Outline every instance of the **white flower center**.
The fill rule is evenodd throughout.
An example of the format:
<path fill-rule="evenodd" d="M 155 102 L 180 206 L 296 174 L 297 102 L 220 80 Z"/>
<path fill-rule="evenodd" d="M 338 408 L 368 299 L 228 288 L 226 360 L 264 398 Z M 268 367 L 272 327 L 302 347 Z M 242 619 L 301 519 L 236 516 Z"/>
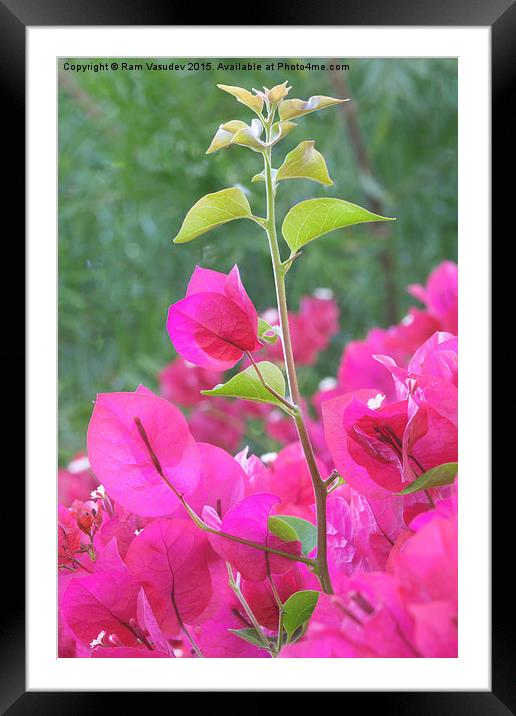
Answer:
<path fill-rule="evenodd" d="M 368 408 L 372 410 L 376 410 L 380 408 L 386 396 L 380 393 L 377 393 L 375 397 L 368 400 L 367 403 Z"/>

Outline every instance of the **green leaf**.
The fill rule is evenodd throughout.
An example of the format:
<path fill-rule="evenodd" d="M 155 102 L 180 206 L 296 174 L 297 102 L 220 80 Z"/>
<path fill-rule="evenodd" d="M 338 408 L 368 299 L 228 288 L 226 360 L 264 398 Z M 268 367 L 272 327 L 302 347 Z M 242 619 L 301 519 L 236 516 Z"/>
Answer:
<path fill-rule="evenodd" d="M 309 179 L 327 186 L 333 185 L 333 182 L 329 176 L 325 160 L 322 154 L 316 150 L 314 141 L 302 141 L 295 149 L 288 153 L 282 165 L 279 169 L 277 175 L 277 181 L 288 179 Z"/>
<path fill-rule="evenodd" d="M 284 604 L 284 608 L 283 625 L 287 633 L 289 640 L 298 628 L 304 625 L 310 619 L 318 601 L 319 592 L 311 590 L 297 592 L 290 596 Z"/>
<path fill-rule="evenodd" d="M 273 105 L 277 104 L 283 100 L 287 96 L 289 91 L 292 87 L 288 86 L 288 80 L 283 83 L 275 86 L 268 90 L 268 99 Z"/>
<path fill-rule="evenodd" d="M 261 648 L 266 648 L 259 636 L 257 630 L 254 628 L 245 628 L 241 629 L 228 629 L 228 631 L 234 634 L 245 641 L 253 645 L 257 646 Z"/>
<path fill-rule="evenodd" d="M 304 519 L 294 516 L 278 515 L 274 518 L 281 521 L 292 527 L 295 532 L 297 540 L 301 542 L 302 552 L 306 557 L 316 546 L 317 542 L 317 530 L 314 524 Z"/>
<path fill-rule="evenodd" d="M 337 99 L 325 96 L 312 96 L 306 101 L 298 99 L 292 99 L 283 101 L 279 106 L 279 115 L 281 120 L 287 120 L 302 116 L 312 112 L 318 110 L 348 101 L 348 99 Z"/>
<path fill-rule="evenodd" d="M 250 126 L 244 124 L 244 127 L 237 131 L 233 137 L 232 143 L 248 147 L 258 152 L 263 152 L 267 145 L 260 139 L 263 129 L 262 123 L 257 119 L 253 119 Z"/>
<path fill-rule="evenodd" d="M 280 336 L 280 326 L 271 326 L 268 322 L 261 318 L 258 318 L 258 338 L 263 342 L 270 344 L 275 344 Z"/>
<path fill-rule="evenodd" d="M 458 470 L 458 462 L 449 462 L 433 468 L 421 475 L 403 490 L 396 494 L 403 495 L 411 494 L 423 490 L 435 487 L 447 485 L 453 483 Z"/>
<path fill-rule="evenodd" d="M 251 180 L 253 183 L 257 182 L 261 182 L 265 181 L 265 170 L 262 170 L 261 172 L 253 176 Z M 276 179 L 278 170 L 273 168 L 271 168 L 271 171 L 273 183 L 274 186 L 276 183 Z"/>
<path fill-rule="evenodd" d="M 268 527 L 271 532 L 285 542 L 294 542 L 299 541 L 298 535 L 295 529 L 279 516 L 273 515 L 268 518 Z"/>
<path fill-rule="evenodd" d="M 210 230 L 233 220 L 243 218 L 252 218 L 252 212 L 246 197 L 240 189 L 234 188 L 229 188 L 217 192 L 205 195 L 189 210 L 177 235 L 174 239 L 174 243 L 185 243 L 190 241 Z"/>
<path fill-rule="evenodd" d="M 281 122 L 277 122 L 272 125 L 271 132 L 271 136 L 270 141 L 267 146 L 273 146 L 278 143 L 281 139 L 285 138 L 297 125 L 293 122 L 287 121 L 283 121 Z"/>
<path fill-rule="evenodd" d="M 277 122 L 272 127 L 270 141 L 266 142 L 260 139 L 263 129 L 262 123 L 257 119 L 253 119 L 250 126 L 245 124 L 234 136 L 231 143 L 249 147 L 257 152 L 264 152 L 266 148 L 273 146 L 290 133 L 297 125 L 292 122 Z"/>
<path fill-rule="evenodd" d="M 223 148 L 227 147 L 231 144 L 236 133 L 247 126 L 244 122 L 237 120 L 232 120 L 228 122 L 220 125 L 206 153 L 207 154 L 213 153 Z"/>
<path fill-rule="evenodd" d="M 355 204 L 340 199 L 330 198 L 322 198 L 303 201 L 292 207 L 285 217 L 282 227 L 282 233 L 288 245 L 294 253 L 306 244 L 319 237 L 334 230 L 365 222 L 390 221 L 394 219 L 374 214 Z"/>
<path fill-rule="evenodd" d="M 281 402 L 263 386 L 253 365 L 239 373 L 224 384 L 217 385 L 213 389 L 200 391 L 203 395 L 233 397 L 263 403 L 267 403 L 282 406 Z M 261 361 L 257 365 L 264 380 L 279 394 L 284 398 L 286 389 L 284 376 L 280 370 L 273 363 L 266 361 Z"/>
<path fill-rule="evenodd" d="M 303 637 L 307 630 L 308 626 L 308 622 L 305 623 L 305 624 L 296 630 L 295 631 L 291 637 L 289 641 L 290 644 L 296 643 L 298 641 Z M 286 637 L 283 641 L 284 644 L 287 640 Z"/>
<path fill-rule="evenodd" d="M 261 112 L 263 105 L 263 99 L 256 95 L 254 95 L 246 89 L 235 86 L 229 86 L 218 83 L 217 87 L 222 90 L 234 96 L 239 101 L 251 109 L 258 114 Z"/>

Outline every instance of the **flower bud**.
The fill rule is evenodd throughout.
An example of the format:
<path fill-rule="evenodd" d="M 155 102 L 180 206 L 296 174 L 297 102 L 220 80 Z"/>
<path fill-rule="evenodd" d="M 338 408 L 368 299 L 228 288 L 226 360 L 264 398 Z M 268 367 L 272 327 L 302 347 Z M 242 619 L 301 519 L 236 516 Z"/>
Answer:
<path fill-rule="evenodd" d="M 284 99 L 288 94 L 291 88 L 292 87 L 287 87 L 287 80 L 285 82 L 272 88 L 268 93 L 268 97 L 269 101 L 273 104 L 277 104 Z"/>

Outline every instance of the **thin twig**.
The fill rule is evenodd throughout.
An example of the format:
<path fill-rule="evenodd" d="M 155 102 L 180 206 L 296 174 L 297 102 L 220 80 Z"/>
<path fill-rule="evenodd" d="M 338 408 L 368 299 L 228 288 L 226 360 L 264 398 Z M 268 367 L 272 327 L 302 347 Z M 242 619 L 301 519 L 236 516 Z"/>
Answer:
<path fill-rule="evenodd" d="M 139 417 L 134 417 L 133 420 L 146 447 L 150 458 L 158 474 L 174 493 L 188 514 L 199 528 L 204 531 L 262 551 L 267 552 L 283 557 L 292 561 L 302 562 L 310 566 L 314 566 L 315 561 L 302 555 L 297 555 L 274 548 L 242 538 L 211 527 L 204 522 L 195 512 L 171 482 L 167 478 L 164 473 L 160 462 L 151 445 L 144 427 Z"/>
<path fill-rule="evenodd" d="M 246 355 L 252 364 L 257 374 L 260 381 L 264 388 L 274 396 L 282 405 L 286 407 L 292 416 L 292 411 L 296 410 L 297 406 L 293 404 L 286 399 L 271 386 L 264 378 L 260 370 L 258 365 L 250 352 L 246 352 Z"/>
<path fill-rule="evenodd" d="M 270 650 L 270 643 L 269 641 L 263 632 L 261 627 L 252 610 L 247 602 L 236 581 L 235 581 L 232 568 L 229 562 L 226 563 L 229 579 L 229 585 L 232 590 L 244 609 L 252 625 L 258 634 L 260 639 L 260 640 L 266 649 Z"/>

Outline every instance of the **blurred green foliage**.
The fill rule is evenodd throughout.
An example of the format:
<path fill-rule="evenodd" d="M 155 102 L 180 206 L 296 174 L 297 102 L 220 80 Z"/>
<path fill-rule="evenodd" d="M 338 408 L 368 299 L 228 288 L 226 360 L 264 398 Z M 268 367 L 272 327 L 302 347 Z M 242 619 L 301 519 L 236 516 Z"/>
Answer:
<path fill-rule="evenodd" d="M 249 181 L 262 168 L 260 155 L 238 146 L 206 158 L 205 152 L 219 124 L 230 119 L 251 120 L 249 110 L 216 88 L 216 83 L 260 88 L 288 80 L 293 87 L 290 96 L 305 99 L 314 94 L 338 96 L 345 79 L 373 171 L 372 176 L 360 170 L 347 116 L 351 103 L 300 118 L 297 129 L 275 150 L 275 167 L 302 139 L 315 139 L 317 149 L 324 154 L 334 185 L 328 189 L 306 181 L 282 182 L 277 196 L 279 221 L 294 202 L 318 196 L 337 196 L 371 209 L 376 200 L 386 215 L 398 217 L 384 239 L 367 225 L 335 232 L 307 247 L 288 275 L 290 306 L 295 311 L 300 297 L 319 287 L 332 287 L 341 310 L 341 332 L 315 366 L 301 370 L 302 387 L 311 392 L 323 376 L 335 374 L 342 348 L 349 339 L 363 336 L 369 327 L 400 319 L 413 300 L 405 293 L 406 284 L 423 281 L 441 259 L 457 259 L 457 61 L 452 59 L 342 59 L 351 69 L 333 76 L 329 71 L 115 71 L 76 73 L 64 70 L 60 61 L 59 124 L 59 386 L 60 460 L 84 448 L 86 427 L 97 391 L 132 390 L 141 382 L 156 389 L 156 372 L 175 356 L 164 326 L 168 305 L 182 297 L 195 263 L 226 272 L 237 262 L 247 289 L 260 311 L 275 302 L 267 241 L 257 225 L 237 221 L 184 246 L 174 246 L 171 242 L 189 208 L 206 193 L 237 184 L 246 188 L 254 213 L 264 213 L 263 184 Z"/>

